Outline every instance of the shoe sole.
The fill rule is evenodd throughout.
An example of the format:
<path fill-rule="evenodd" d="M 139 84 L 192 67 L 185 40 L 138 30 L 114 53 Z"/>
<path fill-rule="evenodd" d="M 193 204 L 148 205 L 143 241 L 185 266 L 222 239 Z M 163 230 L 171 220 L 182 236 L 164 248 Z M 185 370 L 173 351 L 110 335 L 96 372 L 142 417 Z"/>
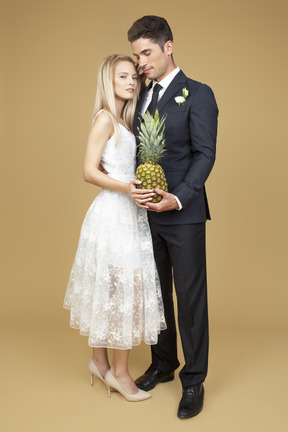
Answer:
<path fill-rule="evenodd" d="M 170 382 L 170 381 L 174 380 L 174 376 L 170 377 L 168 377 L 163 380 L 160 381 L 160 383 Z"/>
<path fill-rule="evenodd" d="M 193 418 L 194 417 L 199 414 L 202 410 L 202 408 L 193 413 L 189 415 L 185 416 L 181 416 L 177 414 L 178 418 L 183 419 Z"/>

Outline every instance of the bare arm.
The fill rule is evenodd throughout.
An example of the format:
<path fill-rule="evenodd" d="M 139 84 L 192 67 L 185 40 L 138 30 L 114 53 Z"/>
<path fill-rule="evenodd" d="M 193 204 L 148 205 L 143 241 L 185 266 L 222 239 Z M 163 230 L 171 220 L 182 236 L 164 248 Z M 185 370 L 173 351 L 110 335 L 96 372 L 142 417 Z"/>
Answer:
<path fill-rule="evenodd" d="M 130 194 L 130 187 L 129 183 L 122 182 L 111 178 L 99 170 L 99 166 L 104 149 L 107 142 L 113 133 L 113 126 L 109 114 L 103 112 L 97 116 L 97 117 L 91 128 L 88 138 L 84 160 L 83 171 L 83 175 L 85 181 L 103 188 L 122 192 L 126 194 Z"/>

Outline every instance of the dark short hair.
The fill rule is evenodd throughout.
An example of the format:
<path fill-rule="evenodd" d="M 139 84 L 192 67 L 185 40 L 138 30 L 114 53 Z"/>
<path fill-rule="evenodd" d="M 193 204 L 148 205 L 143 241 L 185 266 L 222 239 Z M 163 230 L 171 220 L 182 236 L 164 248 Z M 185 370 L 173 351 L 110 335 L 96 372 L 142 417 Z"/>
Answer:
<path fill-rule="evenodd" d="M 148 15 L 141 18 L 134 22 L 134 23 L 128 31 L 128 39 L 131 43 L 141 38 L 147 39 L 151 39 L 152 42 L 158 44 L 163 51 L 166 42 L 170 40 L 173 41 L 173 35 L 170 26 L 164 18 L 152 15 Z"/>

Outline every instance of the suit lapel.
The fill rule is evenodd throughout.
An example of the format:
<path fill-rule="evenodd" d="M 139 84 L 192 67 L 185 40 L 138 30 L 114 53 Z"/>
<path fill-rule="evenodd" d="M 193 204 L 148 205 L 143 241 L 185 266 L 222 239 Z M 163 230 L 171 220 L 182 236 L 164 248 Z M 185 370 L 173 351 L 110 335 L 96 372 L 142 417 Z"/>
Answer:
<path fill-rule="evenodd" d="M 176 96 L 177 92 L 184 87 L 186 82 L 187 78 L 181 69 L 172 81 L 165 91 L 163 95 L 157 105 L 158 111 L 159 109 L 159 113 L 171 99 Z M 147 88 L 143 92 L 137 104 L 133 124 L 133 130 L 135 135 L 138 136 L 139 119 L 141 116 L 141 111 L 143 104 L 150 89 L 152 85 L 152 80 Z"/>
<path fill-rule="evenodd" d="M 157 105 L 157 107 L 159 111 L 160 112 L 171 99 L 171 98 L 175 96 L 178 91 L 183 88 L 185 83 L 187 79 L 184 73 L 180 70 L 179 72 L 172 81 L 165 91 L 163 95 Z"/>

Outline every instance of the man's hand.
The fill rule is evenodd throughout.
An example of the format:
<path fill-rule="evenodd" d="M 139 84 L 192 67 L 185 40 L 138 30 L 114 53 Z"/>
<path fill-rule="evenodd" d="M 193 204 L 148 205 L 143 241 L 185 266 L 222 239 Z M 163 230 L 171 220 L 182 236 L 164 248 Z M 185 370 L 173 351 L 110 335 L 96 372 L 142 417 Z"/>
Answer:
<path fill-rule="evenodd" d="M 137 185 L 141 184 L 141 181 L 135 179 L 130 182 L 129 189 L 129 193 L 132 198 L 137 205 L 142 208 L 148 208 L 146 204 L 147 204 L 147 202 L 151 201 L 152 197 L 152 196 L 156 194 L 151 190 L 141 189 L 137 189 L 136 186 Z"/>
<path fill-rule="evenodd" d="M 152 203 L 148 202 L 145 204 L 146 208 L 150 211 L 160 212 L 174 210 L 174 209 L 178 209 L 178 204 L 173 194 L 164 191 L 156 187 L 155 192 L 163 197 L 161 201 L 158 203 Z"/>
<path fill-rule="evenodd" d="M 101 164 L 101 162 L 98 167 L 99 171 L 107 175 L 108 173 L 103 167 Z"/>

